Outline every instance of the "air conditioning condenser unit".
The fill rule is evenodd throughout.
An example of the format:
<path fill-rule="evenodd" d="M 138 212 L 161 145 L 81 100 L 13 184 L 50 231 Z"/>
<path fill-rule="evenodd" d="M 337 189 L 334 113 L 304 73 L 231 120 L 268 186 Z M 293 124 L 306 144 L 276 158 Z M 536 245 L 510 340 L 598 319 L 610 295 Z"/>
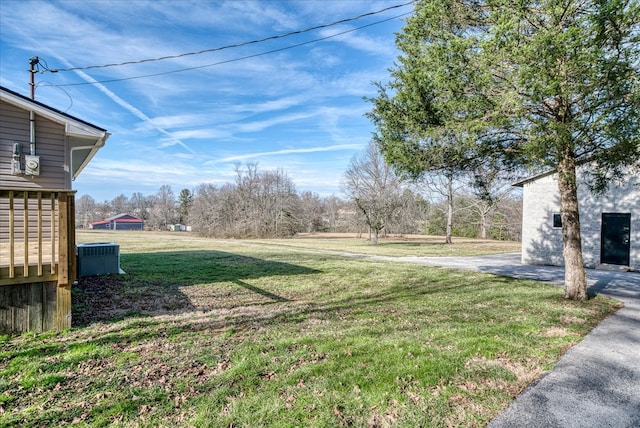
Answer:
<path fill-rule="evenodd" d="M 120 264 L 119 245 L 115 243 L 105 242 L 99 243 L 90 243 L 78 244 L 76 247 L 78 270 L 78 276 L 88 276 L 108 274 L 116 274 L 125 273 L 120 268 Z"/>

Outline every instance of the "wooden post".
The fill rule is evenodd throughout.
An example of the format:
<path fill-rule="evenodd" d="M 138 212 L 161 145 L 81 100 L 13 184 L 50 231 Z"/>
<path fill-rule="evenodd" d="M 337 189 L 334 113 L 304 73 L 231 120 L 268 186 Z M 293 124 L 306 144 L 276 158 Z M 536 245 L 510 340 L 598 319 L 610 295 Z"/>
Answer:
<path fill-rule="evenodd" d="M 56 213 L 55 209 L 56 205 L 55 197 L 55 193 L 52 192 L 50 196 L 50 224 L 51 232 L 50 237 L 51 253 L 51 257 L 50 272 L 53 276 L 57 272 L 55 263 L 56 257 Z"/>
<path fill-rule="evenodd" d="M 58 283 L 56 290 L 56 314 L 55 329 L 59 331 L 71 327 L 71 284 L 66 284 L 62 285 Z"/>
<path fill-rule="evenodd" d="M 58 285 L 69 284 L 68 247 L 68 202 L 65 194 L 59 194 L 58 199 L 58 255 L 59 259 L 58 270 Z"/>
<path fill-rule="evenodd" d="M 28 191 L 25 190 L 23 194 L 23 199 L 24 203 L 23 208 L 23 218 L 24 248 L 23 271 L 23 276 L 28 278 L 29 274 L 29 208 Z"/>
<path fill-rule="evenodd" d="M 43 255 L 42 237 L 43 233 L 42 210 L 42 192 L 37 192 L 37 222 L 38 244 L 38 260 L 37 275 L 42 277 L 43 273 Z"/>
<path fill-rule="evenodd" d="M 71 326 L 71 287 L 69 275 L 69 267 L 70 257 L 69 250 L 70 244 L 69 233 L 73 233 L 69 229 L 70 206 L 69 201 L 70 195 L 65 192 L 60 192 L 58 198 L 58 253 L 59 257 L 58 270 L 58 286 L 56 292 L 57 296 L 56 301 L 56 329 L 61 330 Z"/>
<path fill-rule="evenodd" d="M 69 282 L 72 283 L 76 281 L 77 277 L 77 269 L 76 246 L 75 223 L 75 193 L 69 193 L 67 197 L 68 197 L 69 209 L 68 222 L 69 240 L 68 251 L 70 259 L 69 276 Z"/>
<path fill-rule="evenodd" d="M 15 214 L 14 205 L 14 194 L 13 190 L 8 192 L 9 202 L 9 252 L 10 250 L 9 259 L 9 278 L 15 278 L 15 230 L 14 218 Z"/>

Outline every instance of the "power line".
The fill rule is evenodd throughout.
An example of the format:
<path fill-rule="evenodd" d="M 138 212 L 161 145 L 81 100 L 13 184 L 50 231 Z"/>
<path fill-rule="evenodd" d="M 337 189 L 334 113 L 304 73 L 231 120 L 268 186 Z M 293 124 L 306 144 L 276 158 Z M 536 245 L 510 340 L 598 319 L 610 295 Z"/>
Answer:
<path fill-rule="evenodd" d="M 96 81 L 50 85 L 58 87 L 89 85 L 103 83 L 108 83 L 154 77 L 182 72 L 211 67 L 266 55 L 283 51 L 329 39 L 345 34 L 386 22 L 405 16 L 412 12 L 408 12 L 403 14 L 398 15 L 382 20 L 371 23 L 358 27 L 320 38 L 307 41 L 284 47 L 254 54 L 203 65 L 156 73 L 129 77 Z M 78 70 L 78 68 L 72 68 L 71 70 Z"/>
<path fill-rule="evenodd" d="M 108 64 L 66 68 L 58 69 L 51 69 L 45 66 L 44 71 L 39 71 L 40 73 L 49 72 L 55 73 L 62 72 L 103 68 L 153 62 L 190 56 L 213 52 L 255 44 L 277 39 L 283 38 L 337 25 L 358 20 L 369 16 L 373 16 L 391 10 L 410 5 L 418 0 L 411 0 L 410 2 L 392 6 L 376 11 L 363 14 L 357 16 L 336 21 L 328 24 L 324 24 L 304 29 L 267 37 L 260 39 L 214 48 L 206 49 L 198 51 L 139 60 Z M 366 28 L 369 25 L 357 28 Z M 291 47 L 301 46 L 301 45 L 294 45 Z M 389 21 L 385 20 L 377 23 Z M 316 41 L 325 40 L 323 38 Z M 272 52 L 277 52 L 277 49 Z M 184 71 L 189 69 L 179 70 Z M 195 68 L 201 68 L 205 66 Z M 405 14 L 399 16 L 407 15 Z"/>

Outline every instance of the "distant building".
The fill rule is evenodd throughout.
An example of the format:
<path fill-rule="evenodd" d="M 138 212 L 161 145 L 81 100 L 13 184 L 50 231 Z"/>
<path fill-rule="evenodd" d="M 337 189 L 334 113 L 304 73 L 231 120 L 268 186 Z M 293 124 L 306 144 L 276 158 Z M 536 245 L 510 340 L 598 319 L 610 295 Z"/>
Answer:
<path fill-rule="evenodd" d="M 89 228 L 91 229 L 114 230 L 144 230 L 144 221 L 137 217 L 126 214 L 120 214 L 113 217 L 100 221 L 90 223 Z"/>
<path fill-rule="evenodd" d="M 191 232 L 191 226 L 189 226 L 181 224 L 172 224 L 168 226 L 168 227 L 170 231 L 181 232 Z"/>

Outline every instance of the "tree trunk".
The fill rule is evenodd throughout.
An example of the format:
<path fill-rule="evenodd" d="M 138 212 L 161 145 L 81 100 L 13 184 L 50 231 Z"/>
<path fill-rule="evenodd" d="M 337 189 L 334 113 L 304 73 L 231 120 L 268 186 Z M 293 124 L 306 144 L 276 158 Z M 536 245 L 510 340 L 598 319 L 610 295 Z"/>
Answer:
<path fill-rule="evenodd" d="M 447 218 L 446 231 L 445 244 L 452 244 L 453 215 L 454 207 L 453 177 L 451 175 L 447 177 Z"/>
<path fill-rule="evenodd" d="M 486 239 L 487 237 L 487 215 L 483 209 L 482 212 L 480 216 L 480 238 L 482 239 Z"/>
<path fill-rule="evenodd" d="M 560 193 L 560 211 L 562 224 L 563 246 L 563 254 L 565 265 L 565 285 L 564 298 L 572 300 L 587 300 L 587 286 L 586 273 L 583 263 L 577 189 L 576 165 L 574 157 L 565 155 L 558 165 L 558 185 Z"/>
<path fill-rule="evenodd" d="M 379 236 L 379 231 L 377 228 L 373 228 L 373 238 L 371 242 L 371 245 L 376 245 L 378 244 Z"/>

